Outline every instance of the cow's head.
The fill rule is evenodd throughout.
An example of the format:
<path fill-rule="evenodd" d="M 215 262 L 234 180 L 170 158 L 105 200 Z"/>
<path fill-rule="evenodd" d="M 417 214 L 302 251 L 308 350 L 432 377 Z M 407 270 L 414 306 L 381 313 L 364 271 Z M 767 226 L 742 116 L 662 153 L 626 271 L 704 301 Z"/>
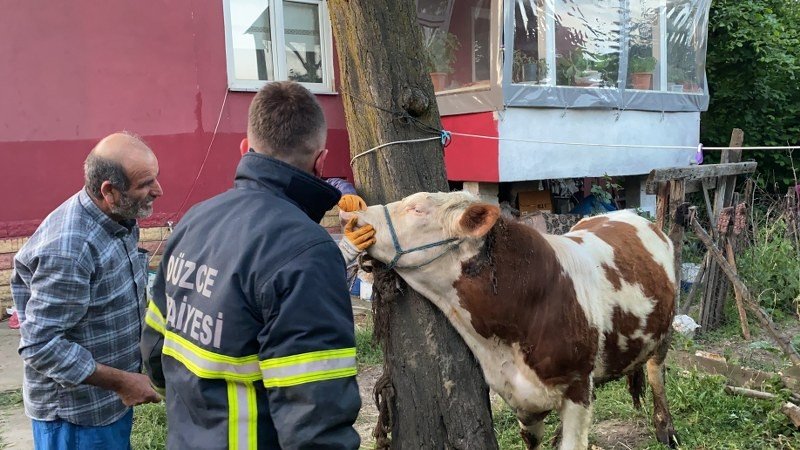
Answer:
<path fill-rule="evenodd" d="M 426 267 L 433 261 L 438 261 L 440 256 L 451 253 L 457 255 L 475 251 L 485 235 L 496 222 L 500 214 L 500 210 L 497 206 L 481 202 L 474 195 L 464 192 L 440 193 L 415 193 L 399 201 L 384 205 L 376 205 L 355 213 L 341 213 L 344 219 L 357 215 L 359 219 L 359 225 L 372 224 L 376 231 L 376 243 L 367 250 L 373 258 L 387 264 L 394 262 L 398 270 L 410 270 L 421 266 Z M 396 259 L 398 247 L 404 251 L 411 251 Z M 395 238 L 391 235 L 394 228 Z"/>

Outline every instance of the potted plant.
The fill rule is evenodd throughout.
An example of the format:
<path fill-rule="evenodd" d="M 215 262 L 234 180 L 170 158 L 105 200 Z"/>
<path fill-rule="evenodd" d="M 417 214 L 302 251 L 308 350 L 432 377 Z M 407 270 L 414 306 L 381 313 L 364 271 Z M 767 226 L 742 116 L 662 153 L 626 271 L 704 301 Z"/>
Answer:
<path fill-rule="evenodd" d="M 571 51 L 566 55 L 560 55 L 556 61 L 557 70 L 556 73 L 556 80 L 559 85 L 574 86 L 591 86 L 599 82 L 600 72 L 594 70 L 590 70 L 590 65 L 589 61 L 583 53 L 582 49 Z"/>
<path fill-rule="evenodd" d="M 614 87 L 618 84 L 619 58 L 619 53 L 613 53 L 601 54 L 597 56 L 596 61 L 592 64 L 593 68 L 599 72 L 600 76 L 600 87 Z"/>
<path fill-rule="evenodd" d="M 545 59 L 537 59 L 533 56 L 529 56 L 519 49 L 515 49 L 514 54 L 512 73 L 512 78 L 514 82 L 539 82 L 547 76 L 548 65 Z"/>
<path fill-rule="evenodd" d="M 434 91 L 438 91 L 446 89 L 448 84 L 448 75 L 454 72 L 453 65 L 456 59 L 456 52 L 460 46 L 458 39 L 454 34 L 441 30 L 437 30 L 426 40 L 426 46 L 428 69 L 431 76 L 434 87 Z"/>
<path fill-rule="evenodd" d="M 668 87 L 669 92 L 683 92 L 684 88 L 683 85 L 687 77 L 686 72 L 682 69 L 678 67 L 668 67 L 667 75 Z"/>
<path fill-rule="evenodd" d="M 652 56 L 643 57 L 639 56 L 632 56 L 629 61 L 629 69 L 628 71 L 631 75 L 631 83 L 634 89 L 649 90 L 652 88 L 653 72 L 657 64 L 657 60 Z"/>

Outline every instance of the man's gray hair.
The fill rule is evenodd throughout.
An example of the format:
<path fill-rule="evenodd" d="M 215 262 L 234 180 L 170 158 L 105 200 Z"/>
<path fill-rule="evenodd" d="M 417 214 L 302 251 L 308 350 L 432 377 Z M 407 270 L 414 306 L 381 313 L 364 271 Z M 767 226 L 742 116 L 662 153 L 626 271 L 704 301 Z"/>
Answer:
<path fill-rule="evenodd" d="M 91 152 L 84 163 L 85 187 L 90 195 L 97 199 L 102 198 L 101 187 L 104 181 L 109 181 L 114 187 L 123 192 L 128 190 L 130 186 L 130 181 L 127 176 L 123 167 L 119 162 L 98 156 Z"/>

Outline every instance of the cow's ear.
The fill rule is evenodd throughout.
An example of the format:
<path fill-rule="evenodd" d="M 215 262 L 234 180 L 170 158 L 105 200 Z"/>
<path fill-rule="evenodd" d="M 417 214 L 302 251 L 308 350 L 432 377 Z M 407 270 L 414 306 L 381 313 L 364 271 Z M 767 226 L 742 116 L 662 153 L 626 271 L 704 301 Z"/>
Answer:
<path fill-rule="evenodd" d="M 500 210 L 498 206 L 493 205 L 486 203 L 477 203 L 469 206 L 462 215 L 459 221 L 460 228 L 466 235 L 474 237 L 482 237 L 492 228 L 497 221 L 500 215 Z"/>

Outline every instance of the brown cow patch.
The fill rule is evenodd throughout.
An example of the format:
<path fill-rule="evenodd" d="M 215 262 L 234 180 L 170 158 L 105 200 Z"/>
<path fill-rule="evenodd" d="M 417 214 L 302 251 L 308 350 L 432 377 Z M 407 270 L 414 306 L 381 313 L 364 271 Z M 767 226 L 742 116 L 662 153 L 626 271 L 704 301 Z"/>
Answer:
<path fill-rule="evenodd" d="M 602 216 L 596 216 L 594 217 L 586 218 L 577 223 L 570 231 L 575 231 L 587 229 L 591 229 L 600 224 L 607 222 L 609 218 Z"/>
<path fill-rule="evenodd" d="M 644 343 L 641 338 L 630 338 L 636 331 L 641 329 L 642 321 L 638 317 L 631 313 L 622 311 L 619 307 L 615 307 L 613 312 L 612 319 L 612 331 L 605 333 L 604 359 L 606 367 L 606 376 L 610 378 L 615 378 L 623 374 L 626 368 L 640 356 L 644 347 Z M 621 335 L 626 341 L 626 348 L 622 349 L 619 343 Z"/>
<path fill-rule="evenodd" d="M 564 236 L 569 239 L 570 239 L 579 244 L 582 244 L 583 242 L 583 238 L 579 236 Z"/>
<path fill-rule="evenodd" d="M 667 236 L 656 224 L 651 222 L 648 226 L 650 227 L 650 228 L 663 242 L 668 243 L 668 238 Z"/>
<path fill-rule="evenodd" d="M 620 275 L 618 271 L 607 264 L 603 263 L 601 266 L 604 270 L 607 278 L 611 283 L 614 288 L 614 290 L 619 291 L 622 286 L 621 284 Z"/>
<path fill-rule="evenodd" d="M 598 331 L 589 322 L 578 302 L 572 280 L 566 276 L 553 250 L 538 232 L 520 223 L 509 222 L 501 218 L 487 236 L 485 245 L 479 254 L 462 264 L 462 276 L 452 284 L 457 291 L 461 306 L 470 312 L 472 327 L 484 338 L 496 337 L 507 345 L 518 344 L 524 357 L 525 362 L 536 374 L 542 382 L 552 386 L 580 384 L 588 379 L 593 368 L 598 342 Z M 576 386 L 573 391 L 576 402 L 584 402 L 585 394 Z"/>
<path fill-rule="evenodd" d="M 593 233 L 612 247 L 614 254 L 614 263 L 621 278 L 630 284 L 638 284 L 646 297 L 650 298 L 654 303 L 654 309 L 648 318 L 645 333 L 651 334 L 656 341 L 668 331 L 673 316 L 675 287 L 669 278 L 664 268 L 655 261 L 640 239 L 634 226 L 624 222 L 610 221 L 607 217 L 599 216 L 589 220 L 586 229 Z"/>

